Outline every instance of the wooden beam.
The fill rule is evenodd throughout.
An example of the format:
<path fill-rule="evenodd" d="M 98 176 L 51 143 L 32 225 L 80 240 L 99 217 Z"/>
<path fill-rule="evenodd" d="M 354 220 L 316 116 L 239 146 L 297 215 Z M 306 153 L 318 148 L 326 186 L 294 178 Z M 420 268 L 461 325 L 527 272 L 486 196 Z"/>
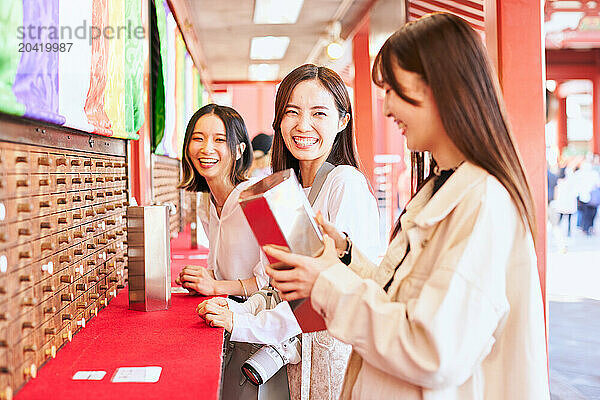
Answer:
<path fill-rule="evenodd" d="M 559 80 L 582 79 L 588 79 L 592 80 L 597 73 L 599 67 L 594 65 L 576 64 L 557 64 L 554 63 L 546 65 L 546 79 L 551 80 Z"/>

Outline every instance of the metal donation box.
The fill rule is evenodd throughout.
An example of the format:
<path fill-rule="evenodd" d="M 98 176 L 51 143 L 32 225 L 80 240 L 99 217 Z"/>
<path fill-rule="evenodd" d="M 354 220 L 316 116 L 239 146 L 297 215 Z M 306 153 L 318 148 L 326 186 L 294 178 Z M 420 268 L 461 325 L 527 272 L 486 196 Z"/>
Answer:
<path fill-rule="evenodd" d="M 313 256 L 318 255 L 322 249 L 322 234 L 314 218 L 315 214 L 292 168 L 272 174 L 244 190 L 240 195 L 239 202 L 254 234 L 258 242 L 262 246 L 269 244 L 279 245 L 288 247 L 294 253 Z M 305 332 L 325 329 L 324 323 L 320 316 L 314 312 L 309 302 L 302 299 L 290 302 L 292 308 L 301 328 Z M 269 258 L 272 264 L 278 260 Z"/>
<path fill-rule="evenodd" d="M 144 311 L 155 311 L 169 309 L 171 302 L 171 273 L 169 207 L 165 206 L 136 206 L 127 208 L 128 259 L 129 299 L 129 309 Z"/>

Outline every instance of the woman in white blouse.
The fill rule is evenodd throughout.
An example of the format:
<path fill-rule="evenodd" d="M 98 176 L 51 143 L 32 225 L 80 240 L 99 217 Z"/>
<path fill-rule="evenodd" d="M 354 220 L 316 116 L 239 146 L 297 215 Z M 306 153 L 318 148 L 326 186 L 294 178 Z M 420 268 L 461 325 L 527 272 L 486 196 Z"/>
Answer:
<path fill-rule="evenodd" d="M 352 244 L 333 227 L 325 223 L 325 248 L 322 255 L 316 258 L 286 253 L 269 246 L 264 249 L 271 256 L 294 268 L 287 270 L 267 269 L 273 284 L 287 301 L 310 296 L 313 308 L 322 315 L 331 335 L 353 346 L 341 399 L 487 399 L 549 399 L 544 313 L 532 231 L 536 232 L 533 202 L 526 176 L 512 138 L 496 80 L 480 36 L 463 20 L 451 14 L 436 13 L 407 24 L 388 39 L 375 59 L 372 79 L 385 90 L 384 114 L 394 119 L 410 150 L 430 152 L 434 160 L 431 175 L 417 190 L 398 222 L 384 260 L 377 266 L 360 254 L 358 243 Z M 349 247 L 352 260 L 347 267 L 338 261 L 336 250 Z"/>
<path fill-rule="evenodd" d="M 244 121 L 236 111 L 229 107 L 210 104 L 198 110 L 189 121 L 184 140 L 182 163 L 183 177 L 179 187 L 193 192 L 203 192 L 199 215 L 209 240 L 208 268 L 186 265 L 175 282 L 186 288 L 204 295 L 226 295 L 248 296 L 269 283 L 263 268 L 267 262 L 248 224 L 238 203 L 239 194 L 257 180 L 247 180 L 247 175 L 252 162 L 252 153 L 249 138 Z"/>
<path fill-rule="evenodd" d="M 351 102 L 345 86 L 338 74 L 328 68 L 307 64 L 295 69 L 282 80 L 277 93 L 273 126 L 275 133 L 272 152 L 272 166 L 274 172 L 293 167 L 308 196 L 317 173 L 326 161 L 335 166 L 328 174 L 313 204 L 313 209 L 359 244 L 371 260 L 375 261 L 381 252 L 377 205 L 364 176 L 359 170 L 354 140 Z M 326 331 L 302 334 L 302 360 L 300 364 L 287 366 L 291 399 L 337 399 L 341 390 L 343 376 L 351 348 L 330 336 Z M 202 303 L 198 309 L 200 316 L 232 332 L 231 341 L 277 344 L 302 332 L 287 302 L 281 303 L 271 310 L 264 310 L 253 316 L 246 306 L 216 298 Z"/>

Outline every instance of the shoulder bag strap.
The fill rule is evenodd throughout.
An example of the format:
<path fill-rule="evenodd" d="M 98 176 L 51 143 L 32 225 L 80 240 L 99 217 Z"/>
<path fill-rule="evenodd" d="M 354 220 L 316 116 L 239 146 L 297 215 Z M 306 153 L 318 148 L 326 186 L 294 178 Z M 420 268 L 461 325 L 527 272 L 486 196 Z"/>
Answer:
<path fill-rule="evenodd" d="M 316 175 L 312 186 L 310 191 L 308 195 L 308 199 L 311 206 L 313 205 L 322 187 L 328 175 L 335 167 L 334 165 L 326 161 L 319 169 Z"/>

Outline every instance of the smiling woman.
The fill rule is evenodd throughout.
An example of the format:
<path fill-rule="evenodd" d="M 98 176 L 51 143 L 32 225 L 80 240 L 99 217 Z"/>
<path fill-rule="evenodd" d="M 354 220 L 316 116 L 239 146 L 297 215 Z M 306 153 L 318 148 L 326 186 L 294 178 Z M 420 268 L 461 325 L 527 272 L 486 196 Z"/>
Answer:
<path fill-rule="evenodd" d="M 252 154 L 250 142 L 243 119 L 233 108 L 210 104 L 198 110 L 190 120 L 186 131 L 182 163 L 183 177 L 179 187 L 189 191 L 202 192 L 202 204 L 199 208 L 200 217 L 209 241 L 208 269 L 198 266 L 185 266 L 176 282 L 186 288 L 204 295 L 216 295 L 223 294 L 245 296 L 252 294 L 268 282 L 264 270 L 266 260 L 237 202 L 240 192 L 255 182 L 246 178 L 252 162 Z"/>
<path fill-rule="evenodd" d="M 290 72 L 282 82 L 277 92 L 275 106 L 275 117 L 272 125 L 275 132 L 273 143 L 272 166 L 274 172 L 290 168 L 294 169 L 304 187 L 311 186 L 318 169 L 326 160 L 334 165 L 348 165 L 358 168 L 359 162 L 355 151 L 351 101 L 343 81 L 335 72 L 327 68 L 306 64 Z"/>
<path fill-rule="evenodd" d="M 328 157 L 338 132 L 344 130 L 350 119 L 350 114 L 340 115 L 335 105 L 334 99 L 320 82 L 313 80 L 299 82 L 291 95 L 281 122 L 281 134 L 286 147 L 290 152 L 300 163 L 300 175 L 305 177 L 314 176 L 319 168 Z M 312 178 L 303 183 L 305 187 L 310 186 Z"/>
<path fill-rule="evenodd" d="M 312 208 L 339 230 L 349 234 L 372 260 L 376 260 L 380 251 L 377 203 L 364 176 L 358 169 L 358 162 L 354 144 L 351 102 L 346 88 L 340 76 L 329 68 L 306 64 L 293 70 L 282 81 L 276 94 L 272 167 L 275 172 L 290 168 L 294 169 L 309 198 L 313 198 Z M 333 338 L 326 331 L 302 333 L 301 362 L 287 364 L 290 400 L 329 399 L 338 398 L 342 387 L 343 376 L 350 352 L 349 346 Z M 301 330 L 288 303 L 279 303 L 272 309 L 262 309 L 255 307 L 252 299 L 241 305 L 228 300 L 226 313 L 233 311 L 232 325 L 228 329 L 234 342 L 288 345 L 291 338 L 300 334 Z M 239 399 L 239 382 L 247 382 L 235 365 L 231 363 L 225 366 L 222 399 Z M 316 178 L 318 171 L 328 171 L 319 175 L 325 177 L 320 186 Z M 200 310 L 201 315 L 220 315 L 226 312 L 212 311 L 208 313 Z M 216 300 L 210 299 L 204 305 L 205 309 Z M 346 244 L 345 236 L 341 241 Z"/>
<path fill-rule="evenodd" d="M 225 131 L 225 127 L 221 119 L 212 114 L 207 114 L 198 120 L 194 128 L 188 148 L 188 153 L 194 167 L 207 181 L 221 180 L 225 189 L 231 181 L 229 175 L 232 161 L 231 153 L 227 145 L 227 139 Z M 240 143 L 240 150 L 245 147 L 245 143 Z"/>
<path fill-rule="evenodd" d="M 406 138 L 409 150 L 431 152 L 434 162 L 431 174 L 419 187 L 398 220 L 386 253 L 379 266 L 363 257 L 359 243 L 348 247 L 338 229 L 324 223 L 324 251 L 318 258 L 284 252 L 272 246 L 265 246 L 266 253 L 290 268 L 267 268 L 272 284 L 287 301 L 309 297 L 314 310 L 323 316 L 329 333 L 338 340 L 353 346 L 340 399 L 549 399 L 544 313 L 532 231 L 536 231 L 532 197 L 504 110 L 501 92 L 481 37 L 463 20 L 453 14 L 435 13 L 405 25 L 385 42 L 375 60 L 372 74 L 374 82 L 386 91 L 383 108 L 386 116 L 393 118 Z M 336 260 L 336 252 L 348 251 L 347 263 Z"/>

